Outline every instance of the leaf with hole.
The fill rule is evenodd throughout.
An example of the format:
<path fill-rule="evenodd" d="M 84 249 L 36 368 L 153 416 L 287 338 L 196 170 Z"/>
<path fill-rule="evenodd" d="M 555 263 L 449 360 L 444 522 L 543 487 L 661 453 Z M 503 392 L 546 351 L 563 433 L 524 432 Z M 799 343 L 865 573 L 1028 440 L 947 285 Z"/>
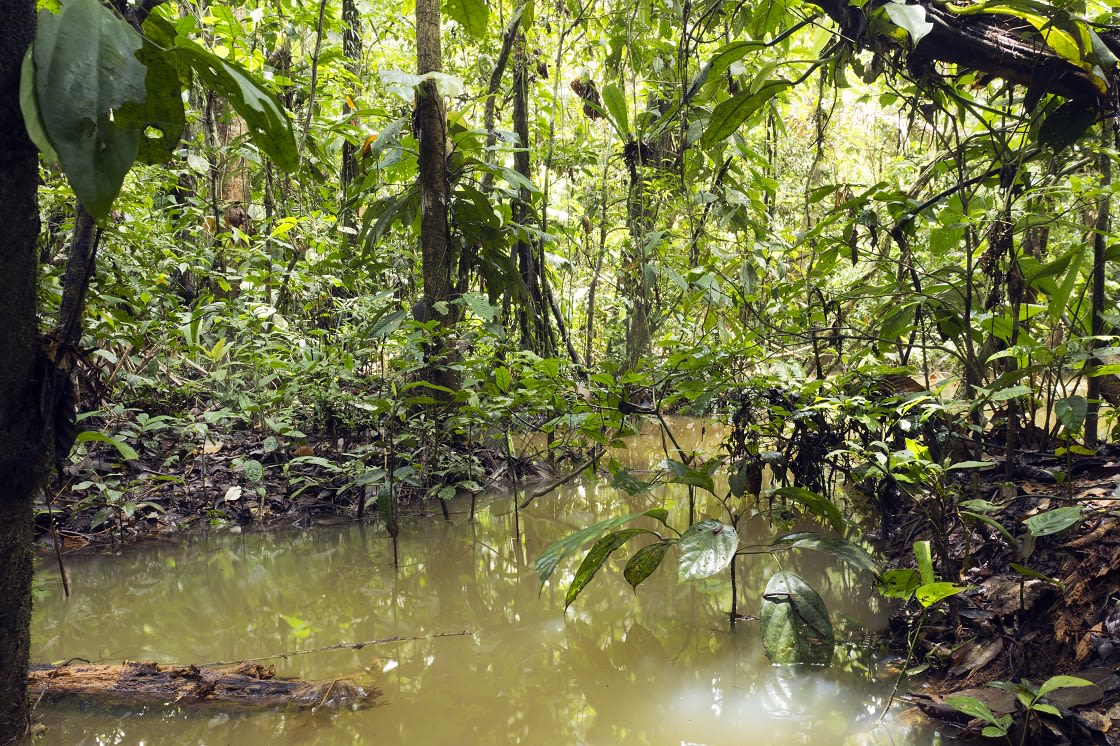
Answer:
<path fill-rule="evenodd" d="M 626 529 L 608 534 L 598 539 L 588 552 L 578 568 L 572 582 L 565 593 L 565 608 L 571 605 L 586 586 L 596 575 L 610 555 L 632 538 L 642 533 L 651 533 L 644 529 Z"/>

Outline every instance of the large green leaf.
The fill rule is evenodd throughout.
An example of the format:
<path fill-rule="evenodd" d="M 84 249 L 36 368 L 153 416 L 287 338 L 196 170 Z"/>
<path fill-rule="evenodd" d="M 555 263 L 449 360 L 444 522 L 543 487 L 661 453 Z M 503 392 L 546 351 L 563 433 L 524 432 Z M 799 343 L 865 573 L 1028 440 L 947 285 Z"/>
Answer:
<path fill-rule="evenodd" d="M 143 104 L 129 104 L 123 107 L 118 120 L 122 126 L 129 126 L 141 132 L 137 159 L 142 163 L 153 164 L 165 163 L 171 158 L 179 144 L 185 124 L 185 114 L 182 96 L 183 85 L 177 68 L 173 65 L 165 52 L 149 41 L 145 41 L 138 57 L 147 68 L 145 81 L 146 97 Z"/>
<path fill-rule="evenodd" d="M 778 79 L 763 84 L 756 92 L 752 93 L 748 90 L 741 91 L 717 106 L 713 111 L 709 119 L 708 125 L 701 137 L 702 147 L 709 147 L 730 136 L 752 115 L 779 93 L 791 85 L 789 81 Z"/>
<path fill-rule="evenodd" d="M 30 138 L 45 159 L 53 163 L 57 163 L 59 159 L 46 133 L 39 110 L 35 87 L 35 69 L 33 59 L 33 48 L 29 48 L 24 57 L 21 73 L 20 98 L 21 111 L 28 134 Z"/>
<path fill-rule="evenodd" d="M 837 558 L 861 570 L 866 570 L 877 575 L 881 570 L 881 565 L 863 548 L 841 537 L 833 537 L 825 536 L 812 532 L 795 532 L 778 538 L 773 545 L 777 547 L 787 546 L 793 548 L 809 549 L 825 553 Z"/>
<path fill-rule="evenodd" d="M 604 86 L 602 93 L 602 100 L 609 119 L 623 139 L 627 139 L 629 134 L 629 126 L 628 109 L 625 95 L 617 84 L 612 82 Z"/>
<path fill-rule="evenodd" d="M 814 514 L 826 518 L 833 529 L 839 532 L 843 531 L 845 523 L 838 507 L 829 499 L 817 493 L 802 487 L 783 487 L 772 491 L 772 495 L 797 502 Z"/>
<path fill-rule="evenodd" d="M 188 39 L 178 37 L 172 52 L 190 67 L 204 85 L 222 95 L 244 121 L 253 142 L 282 169 L 293 173 L 298 166 L 298 152 L 290 120 L 281 104 L 272 94 L 258 84 L 245 70 L 235 63 L 218 57 Z"/>
<path fill-rule="evenodd" d="M 443 0 L 443 10 L 445 14 L 460 24 L 469 34 L 477 39 L 484 38 L 489 19 L 490 11 L 485 0 Z"/>
<path fill-rule="evenodd" d="M 571 605 L 586 586 L 594 577 L 610 555 L 632 538 L 637 535 L 649 532 L 644 529 L 624 529 L 603 536 L 593 545 L 578 568 L 572 582 L 569 586 L 565 595 L 565 608 Z"/>
<path fill-rule="evenodd" d="M 711 519 L 692 524 L 682 535 L 678 543 L 681 553 L 679 568 L 679 577 L 681 581 L 706 578 L 716 574 L 729 566 L 738 546 L 738 538 L 734 527 Z"/>
<path fill-rule="evenodd" d="M 795 573 L 781 571 L 770 578 L 761 601 L 760 625 L 764 646 L 770 660 L 776 664 L 829 664 L 834 646 L 834 633 L 825 604 L 813 588 Z"/>
<path fill-rule="evenodd" d="M 126 22 L 95 0 L 65 0 L 59 13 L 41 12 L 33 52 L 36 97 L 42 126 L 76 195 L 88 211 L 99 220 L 106 217 L 126 175 L 137 156 L 141 134 L 138 129 L 115 122 L 115 116 L 125 104 L 143 104 L 146 95 L 145 80 L 147 70 L 137 57 L 143 40 Z"/>
<path fill-rule="evenodd" d="M 680 462 L 668 458 L 665 463 L 672 476 L 667 481 L 673 483 L 699 487 L 714 494 L 715 489 L 713 480 L 708 470 L 694 469 Z"/>
<path fill-rule="evenodd" d="M 659 567 L 669 547 L 676 543 L 674 540 L 664 540 L 644 546 L 631 556 L 624 570 L 624 577 L 630 585 L 635 588 Z"/>
<path fill-rule="evenodd" d="M 1041 537 L 1061 532 L 1071 527 L 1081 519 L 1082 513 L 1082 505 L 1059 508 L 1032 516 L 1024 521 L 1031 534 L 1036 537 Z"/>
<path fill-rule="evenodd" d="M 651 517 L 664 524 L 668 516 L 668 511 L 664 509 L 653 509 L 646 512 L 614 517 L 596 523 L 572 534 L 552 544 L 544 550 L 535 563 L 535 567 L 542 584 L 547 581 L 559 563 L 586 544 L 603 534 L 636 519 L 643 517 Z"/>

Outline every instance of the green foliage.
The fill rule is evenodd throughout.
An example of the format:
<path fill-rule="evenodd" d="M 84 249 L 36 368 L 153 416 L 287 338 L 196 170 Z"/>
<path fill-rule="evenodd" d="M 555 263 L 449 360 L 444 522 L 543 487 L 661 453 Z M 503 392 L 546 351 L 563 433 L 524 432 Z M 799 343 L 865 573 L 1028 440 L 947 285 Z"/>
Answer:
<path fill-rule="evenodd" d="M 776 664 L 807 664 L 826 665 L 831 659 L 834 642 L 834 631 L 822 598 L 801 578 L 792 572 L 780 572 L 770 577 L 763 595 L 760 616 L 761 635 L 768 657 Z"/>

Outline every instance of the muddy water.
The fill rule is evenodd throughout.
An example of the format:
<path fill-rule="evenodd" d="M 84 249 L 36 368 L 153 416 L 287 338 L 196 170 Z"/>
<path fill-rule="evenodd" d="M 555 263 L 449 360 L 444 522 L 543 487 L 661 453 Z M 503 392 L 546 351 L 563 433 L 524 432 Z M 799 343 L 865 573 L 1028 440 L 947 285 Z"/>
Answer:
<path fill-rule="evenodd" d="M 663 567 L 634 594 L 620 575 L 621 562 L 607 568 L 565 615 L 563 593 L 577 562 L 567 561 L 541 593 L 532 563 L 546 545 L 596 519 L 667 504 L 674 524 L 683 528 L 687 514 L 687 493 L 665 489 L 633 499 L 610 489 L 605 480 L 584 479 L 538 500 L 516 520 L 509 495 L 481 499 L 473 521 L 466 502 L 453 502 L 450 521 L 434 516 L 409 518 L 402 526 L 399 569 L 393 568 L 391 543 L 379 526 L 348 525 L 278 533 L 214 531 L 168 543 L 130 548 L 124 555 L 68 557 L 73 597 L 63 600 L 57 571 L 45 560 L 37 579 L 33 660 L 52 661 L 75 657 L 110 663 L 124 659 L 206 663 L 313 650 L 347 642 L 398 640 L 272 659 L 279 675 L 318 678 L 355 676 L 383 691 L 378 707 L 358 712 L 274 712 L 234 715 L 164 709 L 107 711 L 67 702 L 40 708 L 38 716 L 50 728 L 41 744 L 324 744 L 540 744 L 929 744 L 938 737 L 878 717 L 891 684 L 876 680 L 877 663 L 855 645 L 842 648 L 832 669 L 798 674 L 768 665 L 753 621 L 729 628 L 730 585 L 725 577 L 679 585 L 671 567 Z M 885 620 L 867 581 L 815 556 L 784 555 L 783 565 L 805 576 L 824 595 L 838 628 L 853 639 Z M 762 586 L 778 565 L 768 558 L 739 563 L 740 610 L 756 610 Z M 635 438 L 626 456 L 639 468 L 663 459 L 660 437 Z M 672 424 L 684 448 L 698 447 L 702 425 L 682 420 Z M 750 541 L 764 541 L 770 528 L 760 526 Z M 700 502 L 700 514 L 715 514 L 718 505 Z"/>

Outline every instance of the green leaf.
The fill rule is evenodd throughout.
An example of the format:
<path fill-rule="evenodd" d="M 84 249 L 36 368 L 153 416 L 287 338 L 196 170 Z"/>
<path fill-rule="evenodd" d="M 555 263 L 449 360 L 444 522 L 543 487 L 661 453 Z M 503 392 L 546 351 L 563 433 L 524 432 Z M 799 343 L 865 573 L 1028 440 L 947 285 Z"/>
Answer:
<path fill-rule="evenodd" d="M 680 581 L 701 579 L 715 575 L 729 566 L 738 546 L 738 537 L 733 526 L 710 519 L 693 524 L 683 533 L 678 542 L 681 555 L 678 569 Z"/>
<path fill-rule="evenodd" d="M 671 540 L 666 540 L 652 543 L 641 548 L 631 556 L 624 570 L 623 576 L 629 584 L 635 588 L 659 567 L 667 551 L 676 542 Z"/>
<path fill-rule="evenodd" d="M 970 469 L 977 469 L 988 468 L 994 466 L 994 462 L 971 460 L 964 461 L 956 462 L 946 468 L 946 471 Z"/>
<path fill-rule="evenodd" d="M 609 119 L 621 137 L 625 140 L 629 138 L 629 127 L 628 108 L 625 95 L 618 85 L 612 82 L 603 87 L 602 96 L 604 107 Z"/>
<path fill-rule="evenodd" d="M 1043 697 L 1051 692 L 1061 688 L 1070 688 L 1077 687 L 1094 686 L 1094 683 L 1083 678 L 1066 675 L 1058 675 L 1049 678 L 1040 686 L 1036 696 Z"/>
<path fill-rule="evenodd" d="M 484 39 L 490 14 L 490 10 L 485 0 L 443 0 L 443 10 L 445 14 L 457 22 L 472 36 L 477 39 Z"/>
<path fill-rule="evenodd" d="M 260 85 L 239 65 L 214 55 L 188 39 L 179 36 L 172 51 L 179 59 L 190 67 L 205 86 L 225 97 L 245 123 L 253 143 L 286 172 L 292 173 L 298 168 L 299 156 L 291 123 L 285 110 L 275 97 Z"/>
<path fill-rule="evenodd" d="M 1087 413 L 1087 398 L 1078 395 L 1061 398 L 1055 401 L 1055 414 L 1065 429 L 1072 432 L 1080 432 L 1084 424 Z"/>
<path fill-rule="evenodd" d="M 863 548 L 841 537 L 828 537 L 811 532 L 796 532 L 780 537 L 775 541 L 774 545 L 787 545 L 792 548 L 808 549 L 828 554 L 845 562 L 860 570 L 865 570 L 878 575 L 881 570 L 881 565 Z"/>
<path fill-rule="evenodd" d="M 1038 142 L 1059 151 L 1077 142 L 1095 121 L 1097 116 L 1097 111 L 1077 101 L 1071 101 L 1063 104 L 1048 115 L 1039 128 L 1038 137 Z"/>
<path fill-rule="evenodd" d="M 504 366 L 499 366 L 495 371 L 495 385 L 500 392 L 504 393 L 509 391 L 512 379 L 510 370 Z"/>
<path fill-rule="evenodd" d="M 943 582 L 938 582 L 923 584 L 915 590 L 915 595 L 920 604 L 924 607 L 928 608 L 945 599 L 971 588 L 968 586 L 960 586 L 953 583 L 941 581 Z"/>
<path fill-rule="evenodd" d="M 616 489 L 620 489 L 632 496 L 641 494 L 657 484 L 656 482 L 645 481 L 637 479 L 627 469 L 619 469 L 612 474 L 611 487 Z"/>
<path fill-rule="evenodd" d="M 609 556 L 633 537 L 643 533 L 649 533 L 644 529 L 625 529 L 605 535 L 597 541 L 588 552 L 576 572 L 572 582 L 569 586 L 565 595 L 565 608 L 571 605 L 586 586 L 594 577 L 601 568 Z"/>
<path fill-rule="evenodd" d="M 929 540 L 920 540 L 913 543 L 913 549 L 919 573 L 923 584 L 932 584 L 935 580 L 932 561 L 931 546 Z"/>
<path fill-rule="evenodd" d="M 814 589 L 800 577 L 793 573 L 782 571 L 771 577 L 763 595 L 760 612 L 760 625 L 764 646 L 771 661 L 776 664 L 827 664 L 831 659 L 834 642 L 834 632 L 824 603 Z"/>
<path fill-rule="evenodd" d="M 35 89 L 35 71 L 33 57 L 33 48 L 28 48 L 22 63 L 20 85 L 20 105 L 26 129 L 30 138 L 45 159 L 53 163 L 57 163 L 59 159 L 46 133 L 39 110 Z"/>
<path fill-rule="evenodd" d="M 544 550 L 535 563 L 535 567 L 542 584 L 547 581 L 561 561 L 602 534 L 643 516 L 653 518 L 664 524 L 668 517 L 668 510 L 658 508 L 643 512 L 610 518 L 599 522 L 574 533 L 552 544 Z"/>
<path fill-rule="evenodd" d="M 909 568 L 887 570 L 881 575 L 877 587 L 880 594 L 888 598 L 909 599 L 914 592 L 921 584 L 921 579 L 918 572 Z"/>
<path fill-rule="evenodd" d="M 701 137 L 702 147 L 711 147 L 734 133 L 746 120 L 774 97 L 792 84 L 788 81 L 779 79 L 766 82 L 754 94 L 747 90 L 743 90 L 716 106 L 711 115 L 706 129 Z"/>
<path fill-rule="evenodd" d="M 974 718 L 979 718 L 988 723 L 997 723 L 996 718 L 994 714 L 987 705 L 974 697 L 962 695 L 954 695 L 945 698 L 944 703 L 955 710 L 968 715 Z"/>
<path fill-rule="evenodd" d="M 988 400 L 992 402 L 1000 402 L 1028 395 L 1032 393 L 1031 387 L 1024 385 L 1017 385 L 993 392 L 988 396 Z"/>
<path fill-rule="evenodd" d="M 1035 515 L 1027 518 L 1024 522 L 1031 534 L 1036 537 L 1041 537 L 1058 533 L 1069 528 L 1078 522 L 1082 516 L 1082 506 L 1078 505 L 1059 508 Z"/>
<path fill-rule="evenodd" d="M 145 82 L 147 70 L 136 57 L 143 40 L 126 22 L 95 0 L 66 0 L 59 14 L 41 12 L 33 52 L 38 109 L 45 132 L 76 195 L 92 216 L 101 221 L 106 217 L 139 150 L 140 131 L 132 127 L 123 127 L 113 119 L 126 103 L 143 104 L 146 95 Z"/>
<path fill-rule="evenodd" d="M 912 39 L 912 44 L 915 48 L 921 40 L 933 30 L 933 24 L 927 20 L 926 9 L 920 5 L 912 5 L 895 2 L 887 2 L 883 8 L 893 24 L 906 30 Z"/>
<path fill-rule="evenodd" d="M 245 460 L 241 465 L 242 472 L 247 480 L 254 483 L 262 481 L 264 474 L 264 468 L 260 461 L 254 460 Z"/>
<path fill-rule="evenodd" d="M 75 443 L 79 443 L 93 441 L 105 443 L 115 448 L 123 459 L 127 461 L 138 460 L 139 456 L 137 452 L 133 448 L 123 441 L 119 439 L 97 431 L 83 431 L 76 436 Z"/>
<path fill-rule="evenodd" d="M 963 518 L 967 518 L 987 524 L 999 532 L 1012 548 L 1022 551 L 1019 543 L 1006 527 L 994 518 L 967 510 L 961 510 L 960 513 Z M 985 502 L 983 501 L 969 501 L 972 502 Z M 1002 510 L 1002 505 L 997 508 Z"/>
<path fill-rule="evenodd" d="M 138 57 L 148 70 L 145 79 L 146 97 L 143 104 L 125 104 L 116 119 L 120 124 L 137 130 L 141 133 L 137 159 L 145 164 L 159 164 L 169 161 L 179 145 L 185 125 L 185 115 L 182 93 L 183 86 L 177 69 L 169 60 L 169 55 L 146 39 Z"/>
<path fill-rule="evenodd" d="M 838 508 L 832 501 L 817 493 L 802 487 L 784 487 L 773 490 L 770 494 L 797 502 L 816 515 L 826 518 L 834 530 L 842 532 L 845 526 L 845 522 Z"/>
<path fill-rule="evenodd" d="M 666 464 L 672 476 L 667 481 L 673 483 L 699 487 L 714 494 L 715 489 L 713 480 L 709 473 L 697 469 L 693 469 L 682 463 L 668 458 Z"/>

